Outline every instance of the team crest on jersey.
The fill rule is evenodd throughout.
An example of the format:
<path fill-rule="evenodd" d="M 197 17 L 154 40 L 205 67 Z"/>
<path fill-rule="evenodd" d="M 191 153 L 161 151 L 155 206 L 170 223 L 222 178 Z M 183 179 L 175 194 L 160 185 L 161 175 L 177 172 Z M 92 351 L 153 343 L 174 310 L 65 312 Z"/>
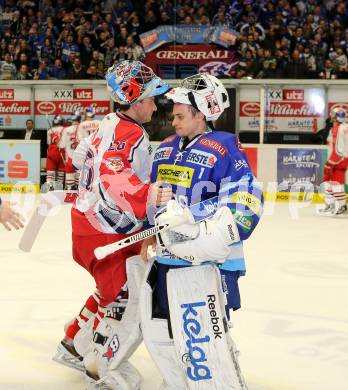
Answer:
<path fill-rule="evenodd" d="M 210 153 L 202 151 L 203 150 L 192 149 L 189 154 L 186 160 L 186 162 L 190 162 L 190 163 L 199 165 L 204 167 L 211 168 L 214 166 L 217 159 L 216 156 Z"/>
<path fill-rule="evenodd" d="M 155 153 L 154 157 L 154 161 L 156 161 L 164 159 L 169 159 L 170 156 L 172 152 L 173 148 L 171 147 L 161 147 L 163 148 L 158 148 Z"/>
<path fill-rule="evenodd" d="M 108 160 L 107 158 L 106 164 L 109 169 L 114 171 L 116 172 L 120 171 L 124 168 L 124 164 L 121 158 L 109 158 Z"/>

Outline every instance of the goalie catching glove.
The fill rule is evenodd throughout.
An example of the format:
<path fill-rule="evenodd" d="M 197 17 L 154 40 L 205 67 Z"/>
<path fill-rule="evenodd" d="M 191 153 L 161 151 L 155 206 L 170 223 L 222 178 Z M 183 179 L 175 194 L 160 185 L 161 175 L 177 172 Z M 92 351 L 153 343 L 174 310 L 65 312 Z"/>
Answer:
<path fill-rule="evenodd" d="M 168 223 L 172 226 L 158 235 L 158 243 L 177 257 L 195 264 L 199 264 L 206 261 L 224 262 L 228 256 L 230 252 L 229 246 L 240 241 L 238 229 L 231 210 L 225 206 L 221 207 L 212 217 L 195 224 L 194 219 L 190 211 L 187 207 L 183 208 L 175 201 L 169 201 L 166 212 L 156 217 L 156 224 L 160 225 Z"/>

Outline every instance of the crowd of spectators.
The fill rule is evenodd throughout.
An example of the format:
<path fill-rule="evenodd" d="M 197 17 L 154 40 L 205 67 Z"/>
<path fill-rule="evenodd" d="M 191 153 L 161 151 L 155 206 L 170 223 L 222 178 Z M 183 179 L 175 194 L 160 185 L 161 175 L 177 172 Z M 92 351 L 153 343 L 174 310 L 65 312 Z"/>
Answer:
<path fill-rule="evenodd" d="M 237 42 L 229 48 L 236 51 L 239 60 L 235 70 L 235 78 L 320 78 L 325 79 L 348 78 L 348 13 L 346 1 L 330 0 L 147 0 L 143 2 L 128 0 L 48 0 L 32 1 L 0 0 L 0 79 L 36 80 L 59 79 L 102 79 L 106 69 L 121 60 L 126 59 L 144 60 L 146 54 L 140 44 L 139 35 L 160 25 L 173 25 L 177 24 L 227 27 L 239 32 Z"/>

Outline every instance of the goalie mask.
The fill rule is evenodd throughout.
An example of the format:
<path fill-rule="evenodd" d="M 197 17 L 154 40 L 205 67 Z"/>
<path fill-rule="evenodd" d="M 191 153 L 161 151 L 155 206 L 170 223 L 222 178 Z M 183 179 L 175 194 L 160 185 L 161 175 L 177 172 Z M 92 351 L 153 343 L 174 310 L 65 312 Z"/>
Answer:
<path fill-rule="evenodd" d="M 337 121 L 341 123 L 345 122 L 346 118 L 347 115 L 346 110 L 341 107 L 337 107 L 333 109 L 332 108 L 330 115 L 332 120 Z"/>
<path fill-rule="evenodd" d="M 63 125 L 64 122 L 62 117 L 58 115 L 56 115 L 53 120 L 52 122 L 53 126 Z"/>
<path fill-rule="evenodd" d="M 206 73 L 201 73 L 184 79 L 179 87 L 173 89 L 164 95 L 175 103 L 191 105 L 196 109 L 205 115 L 207 121 L 214 121 L 218 119 L 225 109 L 229 107 L 229 100 L 227 92 L 221 81 L 214 76 Z"/>
<path fill-rule="evenodd" d="M 130 61 L 126 60 L 119 63 L 108 69 L 105 77 L 107 84 L 107 88 L 112 99 L 116 102 L 122 105 L 133 105 L 144 99 L 154 96 L 160 95 L 164 93 L 169 89 L 169 85 L 155 74 L 151 69 L 139 61 Z"/>

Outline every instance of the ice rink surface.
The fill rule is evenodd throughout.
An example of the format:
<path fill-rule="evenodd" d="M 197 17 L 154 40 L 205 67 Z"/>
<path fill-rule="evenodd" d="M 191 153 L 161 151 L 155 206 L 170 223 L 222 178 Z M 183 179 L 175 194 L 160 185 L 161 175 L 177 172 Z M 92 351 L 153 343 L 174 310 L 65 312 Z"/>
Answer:
<path fill-rule="evenodd" d="M 231 334 L 242 353 L 241 364 L 250 390 L 348 390 L 348 216 L 340 218 L 325 218 L 316 216 L 314 204 L 298 210 L 303 205 L 279 203 L 275 204 L 267 203 L 264 217 L 252 236 L 244 245 L 248 269 L 247 276 L 240 281 L 243 308 L 233 315 L 234 328 Z M 83 377 L 77 372 L 54 363 L 51 359 L 62 336 L 64 324 L 78 313 L 83 302 L 94 289 L 91 277 L 71 259 L 70 218 L 70 209 L 67 205 L 58 215 L 47 219 L 30 254 L 23 253 L 17 248 L 21 232 L 8 232 L 0 225 L 0 292 L 1 311 L 0 334 L 0 390 L 84 390 Z M 132 359 L 144 376 L 143 390 L 157 389 L 161 381 L 159 374 L 142 344 Z"/>

